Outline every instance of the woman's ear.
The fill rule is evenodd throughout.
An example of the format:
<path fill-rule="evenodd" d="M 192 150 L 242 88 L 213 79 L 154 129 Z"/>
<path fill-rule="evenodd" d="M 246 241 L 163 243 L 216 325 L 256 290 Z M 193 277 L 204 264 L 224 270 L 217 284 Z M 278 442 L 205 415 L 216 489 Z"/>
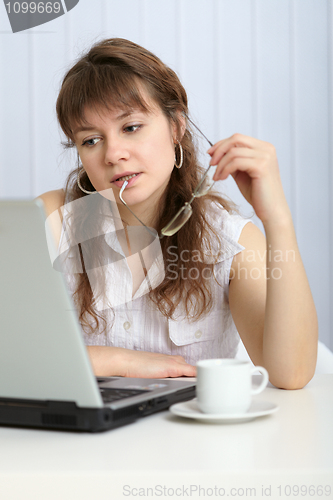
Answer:
<path fill-rule="evenodd" d="M 177 118 L 176 118 L 178 123 L 174 123 L 173 134 L 174 141 L 175 145 L 179 140 L 181 142 L 186 130 L 186 119 L 182 111 L 178 109 L 177 114 Z"/>
<path fill-rule="evenodd" d="M 180 140 L 182 139 L 185 133 L 186 129 L 186 118 L 182 112 L 180 112 L 179 115 L 180 128 L 181 134 Z"/>

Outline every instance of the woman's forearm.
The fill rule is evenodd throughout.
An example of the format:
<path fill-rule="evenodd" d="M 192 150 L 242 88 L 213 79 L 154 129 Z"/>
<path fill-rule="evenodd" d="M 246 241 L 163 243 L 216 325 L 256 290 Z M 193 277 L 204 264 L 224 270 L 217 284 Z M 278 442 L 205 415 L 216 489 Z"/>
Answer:
<path fill-rule="evenodd" d="M 318 333 L 318 326 L 316 310 L 308 281 L 297 244 L 296 237 L 291 215 L 287 214 L 287 216 L 274 223 L 266 224 L 265 227 L 267 246 L 266 262 L 267 266 L 267 290 L 263 344 L 263 355 L 265 366 L 269 366 L 270 378 L 273 384 L 287 388 L 296 388 L 303 387 L 313 376 L 316 364 Z"/>
<path fill-rule="evenodd" d="M 110 346 L 88 346 L 87 348 L 90 359 L 93 369 L 95 376 L 121 376 L 122 366 L 122 353 L 118 348 Z"/>
<path fill-rule="evenodd" d="M 153 378 L 162 378 L 187 376 L 194 377 L 196 374 L 196 368 L 188 363 L 180 356 L 176 356 L 149 352 L 141 351 L 135 351 L 123 348 L 108 346 L 87 346 L 88 352 L 92 365 L 95 376 L 119 376 L 130 377 Z"/>

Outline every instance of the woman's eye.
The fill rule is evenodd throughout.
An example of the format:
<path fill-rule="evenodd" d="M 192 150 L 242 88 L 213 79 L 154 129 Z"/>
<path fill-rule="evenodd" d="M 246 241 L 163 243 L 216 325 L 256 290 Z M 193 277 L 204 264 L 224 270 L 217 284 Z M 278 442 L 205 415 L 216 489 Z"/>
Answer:
<path fill-rule="evenodd" d="M 124 128 L 125 132 L 127 132 L 131 133 L 135 132 L 142 127 L 140 126 L 142 125 L 140 125 L 134 124 L 136 125 L 131 125 L 127 126 Z"/>
<path fill-rule="evenodd" d="M 93 138 L 91 139 L 90 139 L 83 141 L 82 146 L 86 145 L 91 146 L 93 146 L 101 139 L 97 138 Z"/>

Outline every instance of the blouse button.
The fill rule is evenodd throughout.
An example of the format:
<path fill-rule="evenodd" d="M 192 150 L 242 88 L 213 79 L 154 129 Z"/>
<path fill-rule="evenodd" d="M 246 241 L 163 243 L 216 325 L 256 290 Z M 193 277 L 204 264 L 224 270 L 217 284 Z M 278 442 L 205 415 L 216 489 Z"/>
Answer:
<path fill-rule="evenodd" d="M 130 322 L 126 321 L 127 322 L 124 322 L 123 326 L 125 330 L 129 330 L 129 329 L 131 326 Z"/>
<path fill-rule="evenodd" d="M 195 337 L 198 339 L 201 338 L 202 334 L 202 331 L 201 330 L 197 330 L 195 333 Z"/>

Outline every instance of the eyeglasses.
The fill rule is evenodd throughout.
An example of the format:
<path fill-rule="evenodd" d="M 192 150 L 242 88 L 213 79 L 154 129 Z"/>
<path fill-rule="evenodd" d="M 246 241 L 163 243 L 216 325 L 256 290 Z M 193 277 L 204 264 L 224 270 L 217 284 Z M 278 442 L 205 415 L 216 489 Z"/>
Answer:
<path fill-rule="evenodd" d="M 184 204 L 184 205 L 176 214 L 168 224 L 161 230 L 161 233 L 158 238 L 161 239 L 165 236 L 172 236 L 182 228 L 192 215 L 192 209 L 191 205 L 194 199 L 203 196 L 208 193 L 214 184 L 212 178 L 207 174 L 217 167 L 209 165 L 193 192 L 190 200 Z M 124 181 L 121 189 L 119 195 L 121 201 L 138 221 L 156 238 L 156 231 L 155 233 L 142 222 L 134 213 L 122 198 L 122 195 L 129 181 Z M 210 146 L 214 146 L 205 135 L 188 116 L 186 113 L 183 113 L 186 118 L 204 138 L 209 144 Z"/>

